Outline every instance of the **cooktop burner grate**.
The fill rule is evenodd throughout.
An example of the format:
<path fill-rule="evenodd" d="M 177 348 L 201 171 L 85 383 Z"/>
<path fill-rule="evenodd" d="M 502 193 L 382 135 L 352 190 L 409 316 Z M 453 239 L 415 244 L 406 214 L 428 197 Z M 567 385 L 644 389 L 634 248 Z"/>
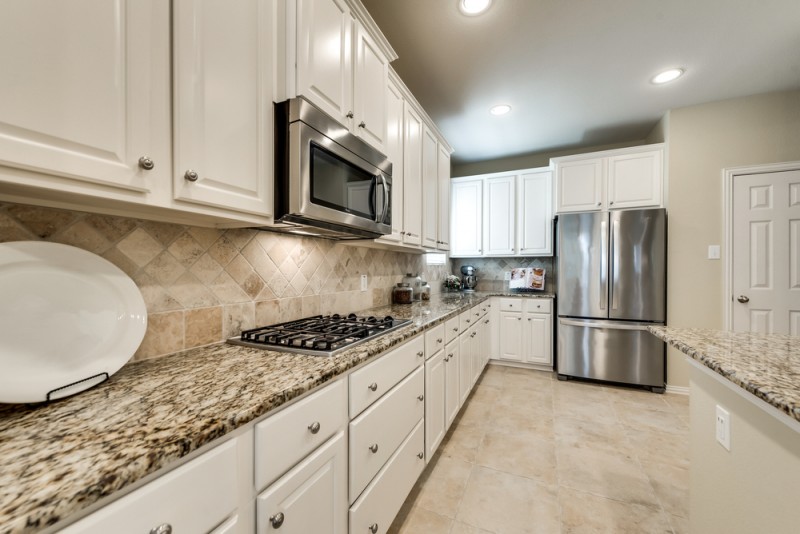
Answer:
<path fill-rule="evenodd" d="M 343 315 L 335 314 L 325 316 L 321 315 L 243 331 L 239 337 L 228 339 L 230 343 L 240 344 L 248 346 L 266 348 L 317 355 L 332 355 L 346 348 L 408 324 L 410 320 L 398 320 L 388 316 L 381 318 L 371 316 Z"/>

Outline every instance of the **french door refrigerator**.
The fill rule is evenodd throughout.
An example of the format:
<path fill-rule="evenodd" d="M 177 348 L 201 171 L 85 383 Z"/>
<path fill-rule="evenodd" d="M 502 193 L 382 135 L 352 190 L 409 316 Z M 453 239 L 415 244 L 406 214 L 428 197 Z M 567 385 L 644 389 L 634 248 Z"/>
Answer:
<path fill-rule="evenodd" d="M 645 386 L 662 393 L 665 387 L 665 344 L 646 330 L 648 325 L 664 323 L 666 316 L 666 212 L 662 209 L 599 212 L 560 215 L 558 221 L 558 316 L 557 333 L 559 378 L 575 377 Z"/>

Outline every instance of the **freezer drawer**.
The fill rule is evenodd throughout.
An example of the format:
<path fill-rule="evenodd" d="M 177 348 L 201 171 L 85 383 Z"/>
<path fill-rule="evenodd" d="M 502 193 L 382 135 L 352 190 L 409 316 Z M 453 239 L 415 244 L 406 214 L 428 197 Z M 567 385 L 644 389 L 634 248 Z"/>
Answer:
<path fill-rule="evenodd" d="M 557 335 L 558 339 L 558 373 L 563 375 L 662 388 L 665 386 L 665 344 L 646 330 L 647 324 L 601 320 L 590 320 L 559 318 Z"/>

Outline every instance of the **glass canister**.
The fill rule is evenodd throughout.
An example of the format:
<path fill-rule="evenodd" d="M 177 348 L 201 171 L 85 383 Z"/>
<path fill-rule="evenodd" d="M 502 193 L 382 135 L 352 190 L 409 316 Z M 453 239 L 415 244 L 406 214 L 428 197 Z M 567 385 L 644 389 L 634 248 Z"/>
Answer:
<path fill-rule="evenodd" d="M 392 299 L 393 303 L 398 304 L 411 304 L 413 300 L 413 289 L 408 283 L 404 283 L 400 282 L 394 287 L 392 291 Z"/>
<path fill-rule="evenodd" d="M 425 280 L 421 280 L 420 285 L 420 297 L 422 301 L 429 301 L 431 294 L 431 287 L 429 283 Z"/>
<path fill-rule="evenodd" d="M 403 278 L 402 283 L 409 284 L 413 291 L 413 300 L 420 300 L 421 296 L 420 290 L 421 282 L 421 277 L 418 275 L 410 273 L 407 273 L 405 277 Z"/>

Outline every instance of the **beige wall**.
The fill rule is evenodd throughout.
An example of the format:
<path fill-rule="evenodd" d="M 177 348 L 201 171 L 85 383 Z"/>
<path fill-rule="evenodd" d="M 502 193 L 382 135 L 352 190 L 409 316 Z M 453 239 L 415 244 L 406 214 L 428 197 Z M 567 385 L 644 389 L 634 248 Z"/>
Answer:
<path fill-rule="evenodd" d="M 724 328 L 723 302 L 724 282 L 724 261 L 707 259 L 707 246 L 714 244 L 724 245 L 722 170 L 726 168 L 800 160 L 800 91 L 766 94 L 671 110 L 665 120 L 668 146 L 668 185 L 667 204 L 669 216 L 668 305 L 668 324 L 681 327 Z M 668 354 L 668 384 L 675 386 L 689 386 L 688 368 L 683 355 L 671 348 Z"/>
<path fill-rule="evenodd" d="M 800 492 L 800 433 L 765 412 L 743 397 L 752 395 L 743 390 L 738 394 L 722 384 L 723 378 L 711 377 L 699 369 L 691 368 L 690 443 L 690 512 L 691 532 L 697 534 L 797 533 L 800 528 L 800 508 L 797 503 Z M 721 406 L 730 413 L 731 450 L 727 451 L 716 441 L 715 430 L 716 405 Z M 767 406 L 768 410 L 778 413 L 774 407 Z"/>

